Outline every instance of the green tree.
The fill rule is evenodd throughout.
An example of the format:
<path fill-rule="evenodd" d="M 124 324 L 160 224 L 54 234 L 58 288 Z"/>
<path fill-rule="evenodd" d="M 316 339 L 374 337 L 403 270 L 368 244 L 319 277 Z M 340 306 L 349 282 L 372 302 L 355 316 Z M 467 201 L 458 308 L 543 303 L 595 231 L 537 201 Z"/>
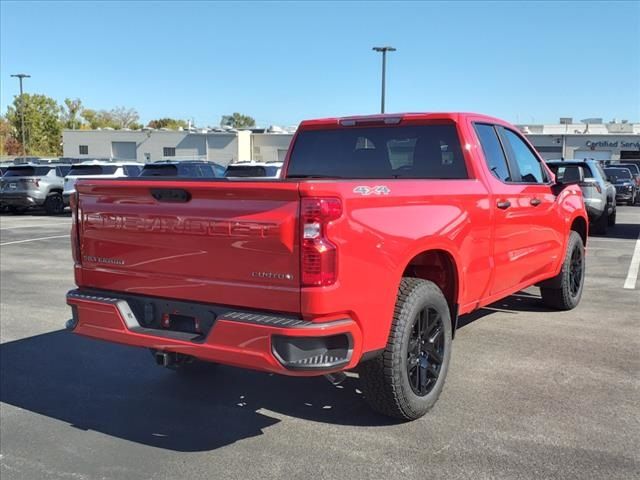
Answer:
<path fill-rule="evenodd" d="M 111 116 L 110 112 L 103 110 L 97 110 L 89 109 L 85 108 L 81 113 L 82 118 L 86 121 L 88 127 L 94 130 L 100 128 L 105 128 L 109 127 L 114 128 L 114 122 Z"/>
<path fill-rule="evenodd" d="M 220 124 L 222 126 L 227 126 L 238 129 L 245 128 L 255 127 L 255 121 L 252 117 L 236 112 L 231 115 L 226 115 L 222 116 Z"/>
<path fill-rule="evenodd" d="M 83 109 L 81 100 L 76 98 L 77 99 L 72 99 L 66 98 L 64 101 L 65 107 L 63 107 L 63 116 L 64 128 L 71 129 L 77 129 L 82 127 L 82 122 L 79 117 Z"/>
<path fill-rule="evenodd" d="M 44 95 L 34 94 L 24 94 L 21 102 L 20 96 L 15 96 L 13 104 L 8 107 L 6 117 L 16 134 L 16 138 L 22 138 L 22 130 L 20 108 L 22 102 L 24 111 L 24 122 L 27 154 L 34 155 L 61 155 L 61 135 L 62 125 L 60 120 L 61 108 L 54 99 Z"/>
<path fill-rule="evenodd" d="M 173 130 L 177 130 L 180 128 L 188 128 L 188 122 L 183 120 L 170 118 L 161 118 L 159 119 L 152 120 L 146 125 L 150 128 L 158 129 L 163 128 L 167 128 Z"/>

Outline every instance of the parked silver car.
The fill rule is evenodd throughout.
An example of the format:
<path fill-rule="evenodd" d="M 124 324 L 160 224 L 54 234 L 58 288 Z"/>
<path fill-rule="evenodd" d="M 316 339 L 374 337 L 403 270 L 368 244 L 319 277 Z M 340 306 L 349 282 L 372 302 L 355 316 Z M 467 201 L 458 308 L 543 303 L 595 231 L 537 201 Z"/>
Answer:
<path fill-rule="evenodd" d="M 28 164 L 8 166 L 0 181 L 0 205 L 15 214 L 20 214 L 32 207 L 44 207 L 47 214 L 61 214 L 64 210 L 64 204 L 62 196 L 64 177 L 70 169 L 71 165 L 37 165 Z"/>
<path fill-rule="evenodd" d="M 570 165 L 576 165 L 582 167 L 584 174 L 584 180 L 580 185 L 582 191 L 586 209 L 590 221 L 592 232 L 605 235 L 609 226 L 614 226 L 616 222 L 616 188 L 608 181 L 604 170 L 599 161 L 591 159 L 584 160 L 550 160 L 546 161 L 547 164 L 556 175 L 561 168 Z"/>

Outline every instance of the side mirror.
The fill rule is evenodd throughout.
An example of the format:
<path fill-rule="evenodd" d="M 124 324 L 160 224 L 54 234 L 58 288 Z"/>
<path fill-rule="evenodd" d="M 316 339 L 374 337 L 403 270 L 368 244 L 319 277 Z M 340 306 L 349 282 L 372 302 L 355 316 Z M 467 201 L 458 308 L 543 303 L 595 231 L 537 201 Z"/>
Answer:
<path fill-rule="evenodd" d="M 556 184 L 559 185 L 564 186 L 583 183 L 584 179 L 584 171 L 582 167 L 577 165 L 568 165 L 561 169 L 559 169 L 556 178 Z"/>

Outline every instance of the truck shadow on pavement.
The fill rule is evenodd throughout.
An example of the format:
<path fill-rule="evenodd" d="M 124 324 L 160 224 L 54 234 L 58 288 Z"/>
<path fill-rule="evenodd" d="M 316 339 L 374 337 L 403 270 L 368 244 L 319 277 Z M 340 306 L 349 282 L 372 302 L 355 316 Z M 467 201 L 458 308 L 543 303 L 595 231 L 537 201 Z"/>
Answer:
<path fill-rule="evenodd" d="M 365 403 L 360 392 L 357 378 L 350 376 L 340 385 L 334 386 L 323 378 L 295 378 L 214 365 L 204 365 L 193 372 L 176 372 L 156 366 L 150 354 L 144 350 L 87 339 L 63 330 L 0 344 L 0 402 L 66 422 L 78 429 L 94 431 L 146 445 L 181 452 L 209 451 L 243 439 L 261 435 L 264 429 L 280 422 L 283 416 L 339 425 L 360 426 L 389 426 L 398 422 L 372 412 Z M 495 312 L 548 311 L 541 303 L 538 296 L 524 291 L 461 318 L 458 325 L 462 327 Z"/>
<path fill-rule="evenodd" d="M 520 292 L 463 316 L 458 319 L 458 329 L 462 328 L 470 324 L 487 316 L 498 312 L 515 314 L 521 312 L 558 312 L 549 308 L 544 305 L 539 294 L 525 291 Z M 532 287 L 532 291 L 538 292 L 538 288 Z"/>
<path fill-rule="evenodd" d="M 27 410 L 66 422 L 79 429 L 91 430 L 146 445 L 182 452 L 207 451 L 262 434 L 264 429 L 280 422 L 281 415 L 332 424 L 380 426 L 394 424 L 391 420 L 371 412 L 361 398 L 356 379 L 350 377 L 339 386 L 333 386 L 323 378 L 292 378 L 208 364 L 194 373 L 176 372 L 156 366 L 148 351 L 86 339 L 63 330 L 0 344 L 0 401 Z"/>
<path fill-rule="evenodd" d="M 606 235 L 599 236 L 599 238 L 607 238 L 624 239 L 635 240 L 639 237 L 640 233 L 640 224 L 636 223 L 617 223 L 614 227 L 609 229 Z"/>

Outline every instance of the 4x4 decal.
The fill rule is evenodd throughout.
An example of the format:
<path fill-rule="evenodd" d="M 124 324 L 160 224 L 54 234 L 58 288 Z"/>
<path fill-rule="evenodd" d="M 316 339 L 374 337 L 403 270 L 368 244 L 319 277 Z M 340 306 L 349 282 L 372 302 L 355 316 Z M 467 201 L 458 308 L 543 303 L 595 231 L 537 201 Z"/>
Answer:
<path fill-rule="evenodd" d="M 353 189 L 353 192 L 364 196 L 375 195 L 387 195 L 391 193 L 391 190 L 387 186 L 383 185 L 379 185 L 371 187 L 367 186 L 358 186 Z"/>

